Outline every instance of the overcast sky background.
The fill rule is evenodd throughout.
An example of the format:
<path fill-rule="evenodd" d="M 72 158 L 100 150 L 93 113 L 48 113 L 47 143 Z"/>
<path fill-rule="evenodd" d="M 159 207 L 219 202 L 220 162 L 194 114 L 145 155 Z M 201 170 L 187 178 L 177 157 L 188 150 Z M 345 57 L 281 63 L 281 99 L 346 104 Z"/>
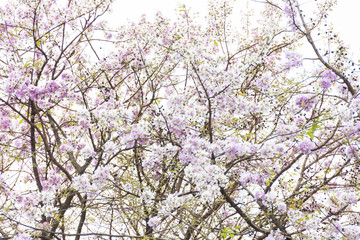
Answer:
<path fill-rule="evenodd" d="M 130 0 L 115 0 L 112 10 L 111 18 L 108 20 L 111 25 L 126 24 L 129 22 L 137 22 L 143 14 L 150 18 L 154 16 L 157 11 L 162 12 L 163 16 L 170 18 L 175 16 L 176 10 L 175 10 L 180 4 L 184 4 L 195 12 L 199 12 L 201 16 L 206 13 L 208 0 Z M 344 40 L 346 44 L 350 45 L 352 53 L 356 62 L 359 58 L 360 54 L 360 30 L 359 26 L 360 22 L 360 15 L 359 11 L 360 7 L 360 0 L 337 0 L 337 5 L 334 10 L 329 19 L 333 24 L 335 32 L 339 32 L 340 37 Z M 258 6 L 262 0 L 235 0 L 236 6 L 234 12 L 240 11 L 239 8 L 245 10 L 248 4 L 250 8 L 254 6 Z M 298 1 L 304 3 L 305 6 L 315 1 L 313 0 L 300 0 Z"/>

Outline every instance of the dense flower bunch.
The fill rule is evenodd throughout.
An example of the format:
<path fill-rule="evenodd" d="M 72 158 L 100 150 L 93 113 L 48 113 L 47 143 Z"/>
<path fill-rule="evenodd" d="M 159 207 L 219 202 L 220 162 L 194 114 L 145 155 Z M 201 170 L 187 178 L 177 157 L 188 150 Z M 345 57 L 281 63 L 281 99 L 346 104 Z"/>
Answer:
<path fill-rule="evenodd" d="M 314 1 L 315 14 L 304 15 L 302 4 L 295 0 L 270 0 L 264 5 L 263 20 L 254 27 L 246 19 L 235 28 L 231 25 L 232 1 L 210 1 L 207 24 L 200 26 L 185 6 L 180 7 L 177 21 L 172 21 L 157 13 L 155 21 L 148 21 L 145 17 L 139 22 L 110 31 L 99 18 L 108 11 L 111 1 L 60 1 L 50 0 L 14 1 L 0 9 L 0 171 L 0 233 L 3 239 L 96 239 L 105 238 L 134 239 L 229 239 L 236 237 L 243 239 L 359 239 L 359 167 L 358 146 L 360 134 L 357 76 L 340 41 L 323 28 L 324 17 L 334 4 L 329 0 Z M 329 49 L 337 54 L 330 55 L 320 50 L 322 42 L 312 40 L 313 31 L 320 31 Z M 304 39 L 317 59 L 306 57 L 307 53 L 297 49 Z M 100 47 L 112 49 L 108 53 Z"/>

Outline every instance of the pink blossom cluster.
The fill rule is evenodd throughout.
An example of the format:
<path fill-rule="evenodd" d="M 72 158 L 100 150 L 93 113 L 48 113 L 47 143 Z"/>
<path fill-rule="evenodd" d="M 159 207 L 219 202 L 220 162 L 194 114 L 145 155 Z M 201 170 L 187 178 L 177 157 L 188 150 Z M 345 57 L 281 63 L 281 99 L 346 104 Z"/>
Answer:
<path fill-rule="evenodd" d="M 301 141 L 297 144 L 297 150 L 304 154 L 308 154 L 312 152 L 310 151 L 314 148 L 314 144 L 311 140 L 307 139 L 305 139 Z"/>
<path fill-rule="evenodd" d="M 303 64 L 302 59 L 302 55 L 300 53 L 296 52 L 289 51 L 285 53 L 285 57 L 287 61 L 285 64 L 285 69 L 290 69 L 296 67 L 301 67 Z"/>
<path fill-rule="evenodd" d="M 320 80 L 321 87 L 325 90 L 327 90 L 332 86 L 332 82 L 334 82 L 336 80 L 337 76 L 334 72 L 328 69 L 321 73 Z"/>
<path fill-rule="evenodd" d="M 304 95 L 300 95 L 302 96 L 298 96 L 295 101 L 295 104 L 301 109 L 308 112 L 309 111 L 311 110 L 316 102 L 314 98 L 308 97 Z"/>
<path fill-rule="evenodd" d="M 264 4 L 263 20 L 256 27 L 245 21 L 238 32 L 231 24 L 232 1 L 209 1 L 208 22 L 200 26 L 186 6 L 180 6 L 176 23 L 158 13 L 153 21 L 144 17 L 137 23 L 111 30 L 99 18 L 109 10 L 111 1 L 90 0 L 56 1 L 23 1 L 9 0 L 10 4 L 0 8 L 0 91 L 0 237 L 19 239 L 89 237 L 169 239 L 218 239 L 225 238 L 266 239 L 359 238 L 359 228 L 349 222 L 356 220 L 358 205 L 358 148 L 360 137 L 360 101 L 355 86 L 355 74 L 337 81 L 337 73 L 348 71 L 332 55 L 322 61 L 313 60 L 311 66 L 306 64 L 307 53 L 297 47 L 306 39 L 314 50 L 322 41 L 311 41 L 312 32 L 296 0 L 277 0 Z M 319 7 L 320 15 L 310 15 L 320 23 L 327 8 Z M 329 48 L 342 46 L 334 40 Z M 317 0 L 327 7 L 329 0 Z M 285 17 L 288 25 L 281 24 Z M 103 50 L 108 45 L 112 50 Z"/>

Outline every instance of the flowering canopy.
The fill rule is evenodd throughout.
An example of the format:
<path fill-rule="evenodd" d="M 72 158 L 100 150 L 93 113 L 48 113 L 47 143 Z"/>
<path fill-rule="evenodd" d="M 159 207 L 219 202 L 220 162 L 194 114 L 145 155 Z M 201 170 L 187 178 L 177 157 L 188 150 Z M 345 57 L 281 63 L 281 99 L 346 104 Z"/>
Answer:
<path fill-rule="evenodd" d="M 314 13 L 304 13 L 302 2 L 294 0 L 266 0 L 259 23 L 249 24 L 250 14 L 241 22 L 234 24 L 230 22 L 232 11 L 231 1 L 210 1 L 207 23 L 201 27 L 186 6 L 179 7 L 177 21 L 171 21 L 158 14 L 153 22 L 143 18 L 139 23 L 110 30 L 98 19 L 111 8 L 111 1 L 100 1 L 13 0 L 0 10 L 0 171 L 0 233 L 4 239 L 112 239 L 229 239 L 235 237 L 243 239 L 359 239 L 359 169 L 358 144 L 360 133 L 357 66 L 348 58 L 343 44 L 326 22 L 326 17 L 334 3 L 329 0 L 312 1 Z M 311 57 L 305 56 L 305 45 L 312 50 Z M 99 46 L 106 46 L 112 50 L 108 53 Z"/>

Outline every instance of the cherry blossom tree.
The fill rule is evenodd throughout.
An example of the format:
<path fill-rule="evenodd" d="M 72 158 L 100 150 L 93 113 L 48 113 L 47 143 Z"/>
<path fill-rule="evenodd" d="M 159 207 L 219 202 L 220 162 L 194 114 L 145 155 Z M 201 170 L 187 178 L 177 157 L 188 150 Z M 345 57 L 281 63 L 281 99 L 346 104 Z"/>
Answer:
<path fill-rule="evenodd" d="M 259 21 L 253 20 L 251 13 L 244 12 L 241 22 L 232 21 L 233 1 L 210 1 L 206 23 L 201 23 L 192 12 L 184 6 L 179 7 L 176 22 L 157 14 L 152 22 L 143 17 L 140 22 L 110 30 L 101 17 L 111 9 L 111 0 L 71 0 L 67 1 L 45 0 L 13 0 L 0 9 L 0 192 L 0 233 L 2 239 L 269 239 L 359 239 L 359 169 L 358 144 L 360 135 L 358 66 L 347 56 L 348 49 L 326 19 L 334 5 L 334 1 L 266 0 L 258 5 L 262 8 Z"/>

